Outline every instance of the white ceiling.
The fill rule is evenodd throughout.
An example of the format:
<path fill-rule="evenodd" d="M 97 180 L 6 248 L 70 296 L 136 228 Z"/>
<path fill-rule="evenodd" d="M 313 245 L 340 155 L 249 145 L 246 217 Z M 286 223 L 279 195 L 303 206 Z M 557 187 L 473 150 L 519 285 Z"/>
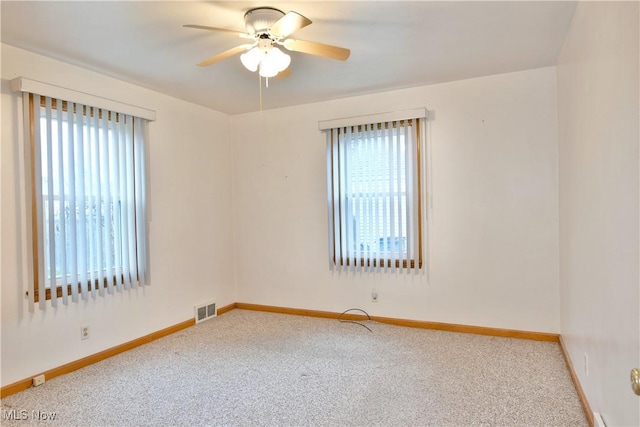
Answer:
<path fill-rule="evenodd" d="M 269 89 L 263 89 L 263 108 L 267 109 L 371 93 L 554 65 L 575 9 L 576 2 L 558 1 L 439 2 L 435 1 L 300 1 L 296 2 L 268 1 L 199 2 L 185 1 L 162 2 L 158 1 L 77 1 L 63 2 L 1 1 L 1 42 L 58 59 L 229 114 L 257 111 L 260 107 L 258 76 L 243 68 L 237 56 L 207 67 L 197 67 L 195 63 L 247 41 L 233 35 L 183 28 L 182 24 L 197 24 L 245 31 L 243 16 L 248 9 L 261 6 L 274 6 L 285 12 L 293 10 L 311 19 L 313 24 L 294 33 L 294 38 L 351 48 L 351 57 L 345 62 L 292 52 L 291 77 L 269 81 Z"/>

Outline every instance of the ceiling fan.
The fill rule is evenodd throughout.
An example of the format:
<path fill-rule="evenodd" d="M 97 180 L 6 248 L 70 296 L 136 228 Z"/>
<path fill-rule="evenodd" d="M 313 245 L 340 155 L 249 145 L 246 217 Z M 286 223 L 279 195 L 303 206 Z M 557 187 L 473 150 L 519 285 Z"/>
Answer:
<path fill-rule="evenodd" d="M 325 57 L 345 61 L 350 55 L 350 49 L 309 41 L 291 39 L 287 38 L 296 31 L 311 24 L 311 20 L 293 11 L 286 13 L 271 7 L 262 7 L 252 9 L 245 13 L 244 18 L 247 33 L 232 30 L 200 25 L 183 25 L 185 27 L 233 34 L 253 41 L 249 43 L 240 45 L 213 56 L 200 62 L 197 66 L 208 66 L 237 54 L 243 53 L 240 58 L 243 65 L 252 72 L 258 71 L 262 77 L 274 77 L 286 70 L 291 60 L 290 56 L 280 50 L 277 46 L 283 46 L 286 50 Z"/>

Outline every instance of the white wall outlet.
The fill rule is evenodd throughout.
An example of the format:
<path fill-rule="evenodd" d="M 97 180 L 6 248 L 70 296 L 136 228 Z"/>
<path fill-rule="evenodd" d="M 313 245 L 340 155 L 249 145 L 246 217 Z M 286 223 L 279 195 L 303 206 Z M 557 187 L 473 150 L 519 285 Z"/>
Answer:
<path fill-rule="evenodd" d="M 89 338 L 90 336 L 90 332 L 89 325 L 83 325 L 85 326 L 81 326 L 81 340 L 85 340 Z"/>
<path fill-rule="evenodd" d="M 584 371 L 586 376 L 588 377 L 589 375 L 589 359 L 587 354 L 585 351 L 584 356 Z"/>
<path fill-rule="evenodd" d="M 378 294 L 376 290 L 372 290 L 371 294 L 371 298 L 372 302 L 378 302 Z"/>
<path fill-rule="evenodd" d="M 35 387 L 42 385 L 45 381 L 45 375 L 43 374 L 37 376 L 32 379 L 32 385 Z"/>

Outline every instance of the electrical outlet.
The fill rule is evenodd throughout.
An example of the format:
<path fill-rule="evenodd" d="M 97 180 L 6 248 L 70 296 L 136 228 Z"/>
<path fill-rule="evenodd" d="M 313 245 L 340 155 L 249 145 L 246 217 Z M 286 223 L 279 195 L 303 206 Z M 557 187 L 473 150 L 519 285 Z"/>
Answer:
<path fill-rule="evenodd" d="M 589 375 L 589 359 L 587 354 L 585 351 L 584 356 L 584 371 L 586 376 L 588 377 Z"/>
<path fill-rule="evenodd" d="M 85 340 L 89 338 L 90 336 L 90 330 L 88 325 L 84 325 L 86 326 L 81 326 L 81 340 Z"/>
<path fill-rule="evenodd" d="M 37 376 L 32 379 L 32 385 L 35 387 L 42 385 L 45 381 L 45 375 L 43 374 Z"/>
<path fill-rule="evenodd" d="M 376 290 L 372 290 L 371 294 L 371 298 L 372 302 L 378 302 L 378 294 Z"/>

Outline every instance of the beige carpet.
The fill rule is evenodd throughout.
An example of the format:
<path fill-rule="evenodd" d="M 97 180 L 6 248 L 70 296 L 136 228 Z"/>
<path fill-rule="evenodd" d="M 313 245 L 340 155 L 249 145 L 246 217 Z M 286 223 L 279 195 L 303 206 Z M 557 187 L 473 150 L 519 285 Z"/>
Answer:
<path fill-rule="evenodd" d="M 356 426 L 586 426 L 587 422 L 565 365 L 559 345 L 552 343 L 407 328 L 365 321 L 372 332 L 356 324 L 323 319 L 238 310 L 226 314 L 151 343 L 2 400 L 2 425 L 117 426 L 273 425 Z M 34 421 L 32 411 L 55 412 L 55 420 Z M 26 420 L 8 422 L 6 414 L 26 414 Z"/>

